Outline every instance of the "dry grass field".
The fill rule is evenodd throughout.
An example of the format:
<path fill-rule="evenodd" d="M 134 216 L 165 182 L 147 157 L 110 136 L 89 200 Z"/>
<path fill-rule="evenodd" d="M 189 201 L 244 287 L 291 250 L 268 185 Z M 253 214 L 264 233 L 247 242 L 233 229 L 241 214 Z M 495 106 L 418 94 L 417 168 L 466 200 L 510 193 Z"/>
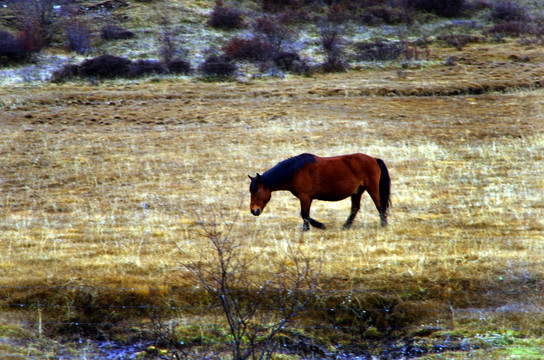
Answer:
<path fill-rule="evenodd" d="M 543 350 L 544 222 L 544 104 L 542 55 L 536 50 L 489 44 L 460 52 L 458 67 L 439 66 L 398 72 L 394 70 L 367 71 L 243 83 L 203 83 L 192 80 L 173 80 L 27 86 L 0 89 L 0 294 L 2 337 L 17 339 L 0 344 L 5 353 L 25 352 L 44 356 L 38 345 L 22 345 L 21 337 L 34 337 L 58 328 L 74 329 L 76 320 L 85 323 L 147 321 L 149 312 L 127 309 L 141 304 L 191 306 L 196 298 L 183 295 L 183 290 L 198 287 L 182 266 L 189 258 L 200 262 L 210 247 L 202 228 L 232 229 L 228 235 L 242 244 L 241 256 L 251 259 L 258 282 L 285 264 L 285 254 L 296 248 L 320 267 L 320 291 L 324 304 L 343 304 L 351 298 L 393 314 L 383 323 L 413 337 L 426 328 L 428 338 L 452 336 L 458 332 L 471 339 L 470 356 L 507 358 L 518 351 L 534 358 Z M 363 207 L 350 231 L 340 229 L 349 212 L 350 200 L 334 203 L 314 202 L 311 214 L 329 228 L 302 233 L 298 200 L 289 193 L 275 193 L 262 216 L 255 218 L 249 212 L 248 174 L 263 172 L 281 160 L 304 151 L 323 156 L 360 152 L 384 159 L 392 176 L 393 204 L 387 229 L 379 228 L 379 216 L 367 194 L 363 196 Z M 302 312 L 298 325 L 333 326 L 325 317 L 309 319 Z M 192 311 L 182 317 L 188 326 L 213 321 Z M 520 53 L 532 56 L 529 63 L 515 61 Z M 378 335 L 387 331 L 372 323 Z"/>

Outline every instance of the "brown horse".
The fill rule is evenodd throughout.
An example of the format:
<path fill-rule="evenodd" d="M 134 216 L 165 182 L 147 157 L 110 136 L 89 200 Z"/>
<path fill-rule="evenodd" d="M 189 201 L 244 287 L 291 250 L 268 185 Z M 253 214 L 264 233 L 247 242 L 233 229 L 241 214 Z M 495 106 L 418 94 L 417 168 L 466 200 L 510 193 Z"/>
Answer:
<path fill-rule="evenodd" d="M 310 154 L 302 154 L 282 161 L 261 175 L 257 173 L 256 177 L 249 176 L 251 180 L 250 190 L 251 196 L 250 210 L 253 215 L 259 216 L 270 199 L 272 191 L 283 190 L 288 190 L 301 201 L 301 216 L 303 220 L 303 231 L 309 230 L 309 225 L 325 230 L 325 225 L 310 217 L 310 207 L 313 200 L 338 201 L 351 196 L 351 211 L 343 227 L 350 228 L 359 209 L 361 198 L 365 190 L 369 193 L 379 212 L 382 226 L 386 226 L 388 210 L 390 203 L 390 179 L 388 169 L 382 160 L 358 153 L 333 157 L 320 157 Z"/>

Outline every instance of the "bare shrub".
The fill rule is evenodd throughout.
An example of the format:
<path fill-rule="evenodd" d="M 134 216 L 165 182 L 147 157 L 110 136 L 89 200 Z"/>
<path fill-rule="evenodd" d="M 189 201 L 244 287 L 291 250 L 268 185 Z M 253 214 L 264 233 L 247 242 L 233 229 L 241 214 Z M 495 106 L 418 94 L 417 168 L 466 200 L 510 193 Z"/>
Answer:
<path fill-rule="evenodd" d="M 28 61 L 31 57 L 32 52 L 24 46 L 24 42 L 20 39 L 14 36 L 8 32 L 0 30 L 0 64 L 19 63 Z"/>
<path fill-rule="evenodd" d="M 281 330 L 313 300 L 319 285 L 320 265 L 313 262 L 298 249 L 290 248 L 284 253 L 284 259 L 279 261 L 280 265 L 276 270 L 269 267 L 259 267 L 259 254 L 249 258 L 242 250 L 247 244 L 232 234 L 233 224 L 221 231 L 214 220 L 210 227 L 203 226 L 203 230 L 209 245 L 200 250 L 200 258 L 192 261 L 188 260 L 182 264 L 197 285 L 206 291 L 221 310 L 226 320 L 230 337 L 229 346 L 232 358 L 238 360 L 271 358 L 277 347 L 274 340 Z M 192 259 L 188 253 L 186 259 Z"/>
<path fill-rule="evenodd" d="M 485 41 L 485 38 L 481 36 L 462 34 L 449 34 L 445 35 L 441 35 L 437 37 L 437 40 L 444 43 L 449 46 L 454 47 L 458 50 L 462 50 L 466 45 L 473 43 L 480 43 Z"/>
<path fill-rule="evenodd" d="M 331 23 L 340 24 L 347 22 L 353 19 L 353 15 L 346 3 L 334 3 L 329 6 L 327 12 L 327 20 L 331 22 Z"/>
<path fill-rule="evenodd" d="M 518 21 L 512 21 L 508 22 L 503 22 L 495 25 L 485 31 L 487 34 L 491 34 L 497 36 L 509 36 L 518 37 L 525 34 L 532 34 L 536 32 L 535 28 L 529 23 L 522 22 Z"/>
<path fill-rule="evenodd" d="M 58 30 L 57 23 L 58 19 L 53 10 L 54 0 L 19 0 L 17 8 L 17 17 L 21 31 L 19 38 L 23 41 L 24 46 L 31 51 L 40 51 L 43 47 L 51 45 L 54 35 Z"/>
<path fill-rule="evenodd" d="M 107 25 L 101 28 L 100 34 L 102 39 L 107 40 L 117 40 L 130 39 L 135 37 L 135 34 L 131 31 L 125 29 L 117 25 Z"/>
<path fill-rule="evenodd" d="M 166 65 L 168 69 L 168 71 L 172 74 L 188 74 L 192 71 L 191 66 L 189 62 L 185 60 L 179 59 L 174 59 L 167 63 Z"/>
<path fill-rule="evenodd" d="M 61 69 L 54 71 L 51 78 L 51 82 L 55 83 L 59 83 L 74 79 L 78 77 L 79 75 L 79 65 L 69 64 L 64 66 Z"/>
<path fill-rule="evenodd" d="M 229 43 L 222 48 L 225 54 L 230 57 L 237 60 L 245 60 L 258 62 L 269 59 L 273 54 L 275 50 L 271 44 L 264 40 L 258 37 L 248 38 L 250 39 L 234 37 L 229 42 Z"/>
<path fill-rule="evenodd" d="M 347 64 L 344 58 L 344 51 L 343 46 L 344 40 L 341 34 L 342 32 L 339 26 L 327 22 L 320 25 L 320 40 L 325 56 L 325 61 L 321 66 L 321 70 L 328 72 L 336 72 L 345 71 L 347 68 Z"/>
<path fill-rule="evenodd" d="M 73 20 L 68 22 L 65 27 L 66 37 L 66 46 L 67 50 L 76 52 L 79 54 L 85 54 L 91 52 L 91 32 L 89 28 L 86 23 L 78 19 Z"/>
<path fill-rule="evenodd" d="M 295 52 L 288 52 L 284 51 L 276 54 L 273 58 L 273 62 L 280 70 L 302 75 L 309 75 L 311 72 L 311 70 L 307 63 Z"/>
<path fill-rule="evenodd" d="M 227 78 L 233 75 L 238 68 L 231 57 L 224 55 L 218 56 L 212 55 L 207 58 L 199 67 L 199 71 L 206 76 L 213 76 L 223 78 Z"/>
<path fill-rule="evenodd" d="M 75 65 L 69 64 L 54 72 L 51 79 L 52 82 L 62 82 L 80 77 L 94 79 L 108 79 L 124 77 L 134 78 L 153 75 L 178 74 L 185 74 L 190 72 L 191 68 L 189 63 L 183 60 L 174 60 L 166 64 L 159 61 L 151 60 L 140 60 L 134 61 L 120 57 L 109 55 L 103 55 L 98 57 L 86 60 L 79 65 Z"/>
<path fill-rule="evenodd" d="M 300 5 L 297 0 L 260 0 L 261 8 L 265 11 L 273 12 L 277 12 L 285 10 L 286 7 L 296 5 Z"/>
<path fill-rule="evenodd" d="M 134 78 L 139 77 L 151 75 L 159 75 L 168 73 L 168 68 L 160 62 L 151 60 L 138 60 L 131 63 L 129 67 L 128 73 L 127 75 Z"/>
<path fill-rule="evenodd" d="M 293 31 L 287 27 L 282 24 L 278 17 L 267 16 L 263 16 L 256 19 L 253 25 L 254 30 L 262 34 L 265 38 L 268 43 L 273 46 L 276 50 L 280 50 L 285 42 L 289 40 L 293 37 Z"/>
<path fill-rule="evenodd" d="M 207 23 L 210 26 L 218 29 L 229 30 L 239 28 L 243 26 L 243 22 L 242 13 L 240 10 L 232 8 L 224 7 L 222 0 L 217 0 L 214 8 Z"/>
<path fill-rule="evenodd" d="M 392 42 L 384 40 L 381 40 L 373 42 L 362 42 L 355 44 L 356 54 L 356 59 L 360 61 L 377 61 L 398 60 L 404 52 L 404 47 L 403 43 L 399 42 Z"/>
<path fill-rule="evenodd" d="M 160 29 L 157 37 L 159 51 L 158 51 L 162 62 L 167 66 L 175 61 L 179 66 L 181 59 L 186 58 L 186 51 L 182 48 L 180 44 L 182 40 L 177 36 L 176 37 L 177 31 L 173 27 L 171 21 L 167 15 L 162 15 L 159 22 Z"/>
<path fill-rule="evenodd" d="M 424 12 L 434 13 L 439 16 L 444 17 L 450 18 L 462 15 L 466 8 L 465 0 L 410 0 L 413 7 L 417 10 Z"/>
<path fill-rule="evenodd" d="M 496 23 L 505 22 L 505 23 L 512 22 L 521 22 L 530 20 L 527 8 L 519 3 L 518 1 L 498 1 L 493 7 L 490 14 L 492 21 Z"/>
<path fill-rule="evenodd" d="M 385 6 L 374 6 L 364 9 L 363 13 L 360 17 L 360 20 L 364 23 L 370 25 L 377 25 L 386 24 L 393 25 L 398 24 L 404 22 L 406 18 L 405 14 L 402 10 Z"/>
<path fill-rule="evenodd" d="M 124 77 L 129 74 L 131 66 L 131 60 L 121 57 L 106 54 L 104 55 L 83 61 L 79 66 L 79 75 L 87 77 L 95 77 L 101 79 L 109 79 L 113 78 Z"/>

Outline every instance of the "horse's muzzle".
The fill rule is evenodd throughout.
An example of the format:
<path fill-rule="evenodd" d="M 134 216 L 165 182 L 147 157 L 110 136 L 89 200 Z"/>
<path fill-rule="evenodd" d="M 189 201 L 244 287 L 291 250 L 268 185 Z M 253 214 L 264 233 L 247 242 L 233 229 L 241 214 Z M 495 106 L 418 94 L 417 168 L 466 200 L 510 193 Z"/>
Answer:
<path fill-rule="evenodd" d="M 255 216 L 259 216 L 261 213 L 261 209 L 251 209 L 251 213 Z"/>

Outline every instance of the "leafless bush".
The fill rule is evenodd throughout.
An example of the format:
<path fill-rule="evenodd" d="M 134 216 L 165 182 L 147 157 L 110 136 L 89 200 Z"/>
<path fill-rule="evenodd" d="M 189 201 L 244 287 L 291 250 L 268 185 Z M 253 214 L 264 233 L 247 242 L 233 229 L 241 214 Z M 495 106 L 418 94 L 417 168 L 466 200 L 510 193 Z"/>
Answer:
<path fill-rule="evenodd" d="M 509 22 L 503 22 L 495 25 L 485 31 L 485 33 L 500 37 L 503 36 L 509 36 L 518 37 L 525 34 L 533 34 L 537 32 L 535 27 L 530 23 L 515 21 L 511 21 Z"/>
<path fill-rule="evenodd" d="M 334 24 L 327 22 L 320 24 L 320 39 L 323 50 L 325 54 L 325 61 L 320 68 L 327 72 L 336 72 L 345 71 L 347 68 L 347 64 L 344 58 L 344 51 L 343 46 L 344 40 L 342 36 L 342 32 L 340 27 Z"/>
<path fill-rule="evenodd" d="M 58 17 L 55 13 L 53 8 L 54 0 L 20 0 L 17 5 L 16 15 L 18 20 L 21 31 L 20 37 L 23 42 L 25 47 L 31 51 L 39 51 L 44 47 L 50 45 L 56 32 L 58 31 Z"/>
<path fill-rule="evenodd" d="M 232 233 L 233 225 L 228 225 L 222 232 L 214 220 L 211 225 L 202 227 L 209 245 L 200 251 L 200 258 L 196 260 L 187 260 L 182 264 L 188 273 L 211 297 L 222 312 L 227 322 L 231 340 L 229 346 L 233 360 L 270 358 L 277 348 L 274 339 L 278 334 L 314 297 L 319 283 L 320 267 L 316 265 L 298 249 L 290 248 L 285 254 L 281 267 L 275 270 L 256 266 L 259 262 L 259 254 L 249 258 L 242 250 L 247 244 Z"/>
<path fill-rule="evenodd" d="M 255 61 L 257 62 L 269 59 L 273 54 L 275 50 L 273 46 L 265 40 L 258 37 L 248 38 L 243 38 L 235 37 L 230 40 L 229 43 L 222 48 L 226 55 L 237 60 L 242 60 Z"/>
<path fill-rule="evenodd" d="M 86 23 L 81 20 L 77 18 L 68 22 L 65 27 L 66 37 L 66 46 L 67 50 L 76 52 L 79 54 L 88 54 L 91 50 L 91 32 L 89 28 Z"/>
<path fill-rule="evenodd" d="M 32 52 L 27 49 L 21 39 L 14 36 L 8 32 L 0 30 L 0 64 L 19 63 L 27 61 L 31 58 Z"/>
<path fill-rule="evenodd" d="M 190 63 L 188 61 L 180 59 L 174 59 L 167 63 L 168 71 L 172 74 L 188 74 L 192 71 Z"/>
<path fill-rule="evenodd" d="M 101 38 L 105 40 L 118 40 L 134 38 L 135 34 L 131 31 L 125 29 L 117 25 L 105 25 L 101 30 Z"/>
<path fill-rule="evenodd" d="M 490 14 L 492 21 L 498 23 L 521 22 L 528 21 L 530 18 L 527 8 L 521 4 L 517 1 L 498 1 L 493 7 Z"/>
<path fill-rule="evenodd" d="M 223 78 L 227 78 L 233 75 L 237 68 L 236 64 L 234 63 L 233 59 L 228 56 L 224 55 L 220 56 L 212 55 L 207 58 L 199 67 L 200 72 L 206 76 L 211 76 Z"/>
<path fill-rule="evenodd" d="M 467 9 L 467 5 L 465 0 L 411 0 L 412 5 L 415 9 L 423 12 L 427 12 L 434 13 L 439 16 L 451 18 L 454 17 L 459 16 Z"/>
<path fill-rule="evenodd" d="M 284 10 L 286 7 L 300 5 L 297 1 L 298 0 L 259 0 L 261 7 L 264 11 L 277 12 Z"/>
<path fill-rule="evenodd" d="M 271 44 L 276 50 L 280 50 L 286 41 L 290 40 L 293 35 L 293 31 L 289 28 L 283 25 L 282 24 L 278 17 L 265 16 L 263 17 L 257 18 L 253 25 L 253 28 L 264 36 L 269 44 Z"/>
<path fill-rule="evenodd" d="M 458 50 L 462 50 L 467 44 L 476 43 L 480 43 L 485 41 L 485 38 L 481 36 L 462 34 L 449 34 L 445 35 L 441 35 L 437 37 L 437 40 L 444 43 L 449 46 L 455 47 Z"/>
<path fill-rule="evenodd" d="M 386 6 L 373 6 L 366 9 L 360 17 L 360 19 L 363 23 L 371 25 L 376 25 L 387 24 L 392 25 L 402 23 L 406 18 L 405 13 L 401 9 L 393 8 Z"/>
<path fill-rule="evenodd" d="M 132 77 L 134 78 L 146 76 L 151 75 L 162 75 L 168 73 L 168 68 L 162 63 L 158 61 L 148 60 L 138 60 L 131 63 L 129 68 L 128 77 Z"/>
<path fill-rule="evenodd" d="M 53 72 L 51 79 L 51 81 L 55 83 L 59 83 L 74 79 L 78 77 L 79 75 L 79 66 L 74 64 L 68 64 L 57 70 Z"/>
<path fill-rule="evenodd" d="M 163 15 L 159 22 L 160 30 L 158 35 L 159 53 L 161 60 L 165 64 L 169 64 L 180 59 L 184 58 L 186 56 L 186 52 L 180 45 L 180 39 L 176 36 L 176 32 L 173 27 L 171 21 L 167 15 Z"/>
<path fill-rule="evenodd" d="M 128 75 L 131 67 L 131 60 L 121 57 L 106 54 L 101 56 L 83 61 L 79 66 L 79 75 L 87 77 L 95 77 L 100 79 L 104 79 L 120 77 L 124 77 Z"/>
<path fill-rule="evenodd" d="M 217 0 L 214 8 L 212 12 L 208 21 L 208 25 L 212 27 L 225 30 L 229 30 L 242 27 L 243 23 L 242 13 L 240 10 L 223 6 L 223 2 L 221 0 Z"/>
<path fill-rule="evenodd" d="M 404 49 L 404 45 L 399 42 L 392 42 L 384 40 L 378 40 L 380 41 L 368 42 L 362 42 L 355 44 L 356 54 L 357 60 L 362 61 L 375 61 L 398 60 L 403 53 Z"/>
<path fill-rule="evenodd" d="M 101 56 L 85 60 L 79 65 L 75 65 L 69 64 L 54 72 L 51 81 L 54 82 L 61 82 L 77 78 L 100 79 L 127 78 L 135 78 L 152 75 L 179 74 L 185 74 L 190 72 L 191 68 L 188 62 L 181 60 L 176 60 L 166 63 L 154 60 L 140 60 L 134 61 L 121 57 L 106 54 Z"/>
<path fill-rule="evenodd" d="M 302 75 L 309 75 L 311 72 L 310 66 L 295 52 L 278 52 L 273 58 L 274 63 L 280 70 Z"/>

